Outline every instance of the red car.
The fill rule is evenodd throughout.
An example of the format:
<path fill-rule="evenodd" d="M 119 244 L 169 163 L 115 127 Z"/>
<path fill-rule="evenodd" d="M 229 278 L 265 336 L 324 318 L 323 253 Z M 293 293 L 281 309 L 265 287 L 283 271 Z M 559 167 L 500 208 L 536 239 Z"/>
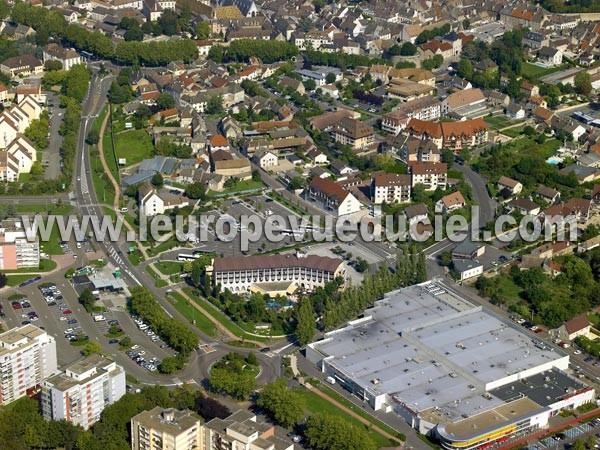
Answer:
<path fill-rule="evenodd" d="M 13 302 L 12 305 L 13 309 L 16 310 L 22 309 L 22 305 L 18 302 Z"/>
<path fill-rule="evenodd" d="M 71 315 L 72 313 L 73 312 L 69 309 L 66 310 L 62 312 L 64 313 L 62 314 L 67 315 Z"/>

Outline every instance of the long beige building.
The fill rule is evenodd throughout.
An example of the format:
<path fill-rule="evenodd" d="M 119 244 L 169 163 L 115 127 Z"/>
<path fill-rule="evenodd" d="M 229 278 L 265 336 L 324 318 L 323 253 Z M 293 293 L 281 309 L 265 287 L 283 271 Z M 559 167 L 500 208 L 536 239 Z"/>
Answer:
<path fill-rule="evenodd" d="M 296 254 L 268 255 L 258 255 L 243 257 L 233 257 L 215 258 L 211 266 L 207 267 L 207 274 L 211 276 L 214 285 L 220 285 L 223 290 L 227 289 L 234 293 L 256 292 L 273 294 L 278 293 L 285 295 L 294 293 L 298 288 L 310 291 L 322 286 L 338 277 L 345 278 L 345 270 L 343 260 L 336 258 L 324 257 L 297 252 Z"/>
<path fill-rule="evenodd" d="M 0 405 L 7 404 L 21 397 L 35 393 L 44 379 L 55 374 L 57 369 L 56 343 L 54 338 L 36 326 L 29 324 L 21 327 L 15 328 L 0 334 Z"/>
<path fill-rule="evenodd" d="M 204 448 L 203 437 L 203 428 L 201 418 L 191 411 L 187 410 L 181 411 L 173 409 L 164 409 L 157 406 L 151 410 L 142 412 L 131 419 L 131 450 L 199 450 Z"/>

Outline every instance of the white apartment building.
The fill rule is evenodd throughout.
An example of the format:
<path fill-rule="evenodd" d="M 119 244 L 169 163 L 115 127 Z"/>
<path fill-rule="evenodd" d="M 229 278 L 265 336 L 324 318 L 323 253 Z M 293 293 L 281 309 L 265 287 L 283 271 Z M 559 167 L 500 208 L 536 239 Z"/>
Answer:
<path fill-rule="evenodd" d="M 42 383 L 42 410 L 45 420 L 64 420 L 87 429 L 100 419 L 101 414 L 105 407 L 119 400 L 126 393 L 126 385 L 125 372 L 122 367 L 101 355 L 94 354 L 74 363 L 66 368 L 64 373 L 53 376 Z"/>
<path fill-rule="evenodd" d="M 345 278 L 345 270 L 343 260 L 336 258 L 324 257 L 297 252 L 296 254 L 267 255 L 258 255 L 243 257 L 231 257 L 215 258 L 211 266 L 207 267 L 207 274 L 210 275 L 215 285 L 220 285 L 223 290 L 227 289 L 234 293 L 255 292 L 292 294 L 298 287 L 310 291 L 322 286 L 338 277 Z"/>
<path fill-rule="evenodd" d="M 420 161 L 414 161 L 409 164 L 409 169 L 411 176 L 412 185 L 413 189 L 417 184 L 422 184 L 425 186 L 425 190 L 434 190 L 438 188 L 445 189 L 447 185 L 447 164 L 445 163 L 424 162 Z"/>
<path fill-rule="evenodd" d="M 180 411 L 173 409 L 164 409 L 157 406 L 151 410 L 142 412 L 131 419 L 131 450 L 183 450 L 204 449 L 203 436 L 203 429 L 200 417 L 188 410 Z"/>
<path fill-rule="evenodd" d="M 12 270 L 29 267 L 34 268 L 38 268 L 40 263 L 40 248 L 39 239 L 37 236 L 30 240 L 27 237 L 26 232 L 20 221 L 15 219 L 8 219 L 0 223 L 0 270 Z"/>
<path fill-rule="evenodd" d="M 15 328 L 0 334 L 0 405 L 8 404 L 17 399 L 34 393 L 39 387 L 43 380 L 56 373 L 57 369 L 56 344 L 54 338 L 36 326 L 29 324 L 21 327 Z"/>
<path fill-rule="evenodd" d="M 381 173 L 373 175 L 371 186 L 371 198 L 375 204 L 388 203 L 404 203 L 410 201 L 411 191 L 411 176 L 404 174 Z"/>
<path fill-rule="evenodd" d="M 396 135 L 405 129 L 410 119 L 413 118 L 425 121 L 433 121 L 441 118 L 441 103 L 438 99 L 431 96 L 420 97 L 402 104 L 392 111 L 386 114 L 382 115 L 382 129 Z"/>

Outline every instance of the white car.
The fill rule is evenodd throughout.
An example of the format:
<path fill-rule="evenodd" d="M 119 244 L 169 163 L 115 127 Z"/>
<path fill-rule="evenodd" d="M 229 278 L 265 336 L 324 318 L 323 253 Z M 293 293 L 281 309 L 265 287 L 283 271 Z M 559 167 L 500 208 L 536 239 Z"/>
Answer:
<path fill-rule="evenodd" d="M 582 351 L 578 349 L 574 351 L 573 354 L 575 355 L 579 355 L 583 352 Z"/>

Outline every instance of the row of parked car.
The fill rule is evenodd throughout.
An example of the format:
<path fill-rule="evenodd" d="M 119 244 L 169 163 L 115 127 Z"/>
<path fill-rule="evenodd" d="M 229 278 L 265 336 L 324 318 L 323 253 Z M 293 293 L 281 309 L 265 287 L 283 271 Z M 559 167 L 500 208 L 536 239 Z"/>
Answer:
<path fill-rule="evenodd" d="M 63 330 L 65 338 L 71 342 L 88 340 L 90 338 L 85 335 L 77 319 L 72 316 L 73 312 L 65 302 L 62 293 L 55 284 L 46 284 L 39 286 L 39 289 L 54 317 L 59 321 L 60 325 Z"/>
<path fill-rule="evenodd" d="M 143 367 L 152 372 L 156 371 L 158 366 L 160 362 L 158 358 L 154 357 L 147 360 L 145 359 L 146 351 L 138 345 L 134 345 L 131 349 L 126 352 L 127 355 L 140 366 Z"/>
<path fill-rule="evenodd" d="M 134 321 L 140 330 L 144 332 L 151 340 L 152 342 L 156 342 L 160 340 L 160 338 L 152 331 L 148 325 L 143 322 L 143 320 L 138 317 L 132 316 Z"/>

